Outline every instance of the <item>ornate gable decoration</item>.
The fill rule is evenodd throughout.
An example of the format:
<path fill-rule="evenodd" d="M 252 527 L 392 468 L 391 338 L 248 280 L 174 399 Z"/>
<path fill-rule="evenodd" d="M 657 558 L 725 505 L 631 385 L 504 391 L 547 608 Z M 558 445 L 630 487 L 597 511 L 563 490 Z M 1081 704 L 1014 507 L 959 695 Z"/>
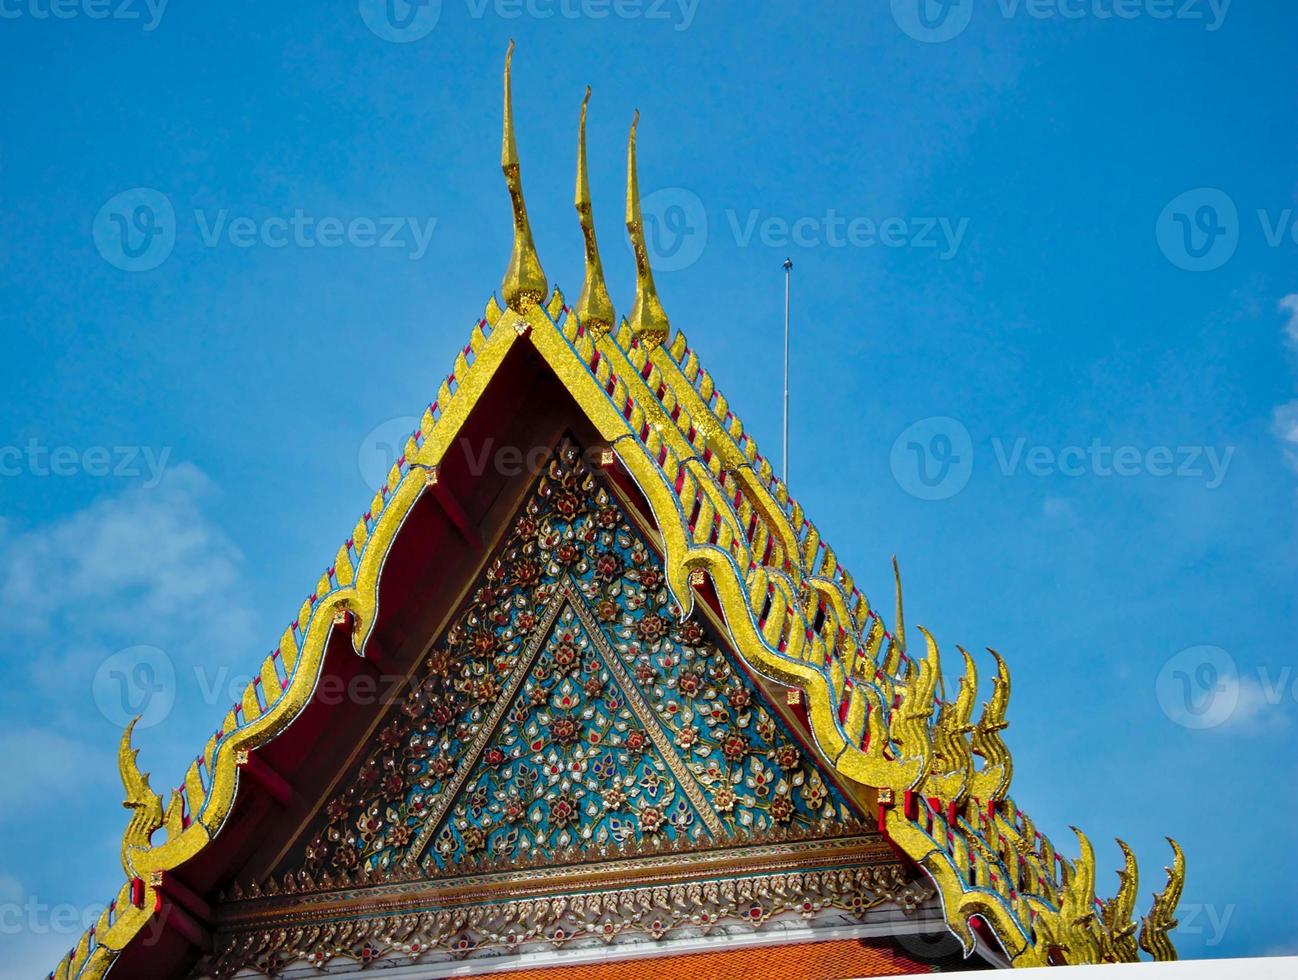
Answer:
<path fill-rule="evenodd" d="M 660 558 L 569 446 L 554 459 L 460 614 L 423 664 L 423 674 L 346 789 L 327 804 L 324 823 L 305 850 L 301 867 L 313 877 L 364 870 L 435 876 L 472 866 L 498 868 L 614 850 L 695 849 L 802 834 L 821 824 L 838 832 L 858 819 L 838 790 L 831 787 L 732 656 L 719 646 L 696 615 L 682 622 L 668 590 Z"/>
<path fill-rule="evenodd" d="M 722 923 L 755 926 L 782 914 L 864 917 L 886 902 L 910 915 L 934 890 L 897 861 L 895 854 L 808 755 L 755 681 L 696 614 L 684 620 L 667 587 L 661 557 L 570 442 L 554 456 L 454 620 L 422 664 L 409 690 L 306 836 L 310 838 L 272 879 L 238 886 L 218 910 L 216 949 L 194 975 L 228 977 L 249 970 L 273 976 L 291 965 L 440 959 L 632 937 L 631 942 Z"/>

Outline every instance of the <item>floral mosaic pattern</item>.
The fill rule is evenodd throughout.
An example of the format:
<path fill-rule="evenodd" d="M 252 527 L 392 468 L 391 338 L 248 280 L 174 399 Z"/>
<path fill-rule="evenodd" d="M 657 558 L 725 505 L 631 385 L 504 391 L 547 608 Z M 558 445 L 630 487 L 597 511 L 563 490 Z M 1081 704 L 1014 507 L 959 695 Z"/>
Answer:
<path fill-rule="evenodd" d="M 695 841 L 706 831 L 699 807 L 692 805 L 672 768 L 655 748 L 628 702 L 628 697 L 571 604 L 565 602 L 538 660 L 527 673 L 524 685 L 486 750 L 475 776 L 466 783 L 434 843 L 438 864 L 467 857 L 484 848 L 490 855 L 508 858 L 530 850 L 557 850 L 581 841 L 621 844 L 642 835 L 662 835 Z"/>
<path fill-rule="evenodd" d="M 737 836 L 806 828 L 816 821 L 855 818 L 841 794 L 828 785 L 729 654 L 718 647 L 696 617 L 681 623 L 657 556 L 571 446 L 554 459 L 464 608 L 423 666 L 422 675 L 345 790 L 326 805 L 322 826 L 307 846 L 304 865 L 311 873 L 422 866 L 432 874 L 473 860 L 504 864 L 571 847 L 602 847 L 667 841 L 691 848 L 733 843 Z"/>

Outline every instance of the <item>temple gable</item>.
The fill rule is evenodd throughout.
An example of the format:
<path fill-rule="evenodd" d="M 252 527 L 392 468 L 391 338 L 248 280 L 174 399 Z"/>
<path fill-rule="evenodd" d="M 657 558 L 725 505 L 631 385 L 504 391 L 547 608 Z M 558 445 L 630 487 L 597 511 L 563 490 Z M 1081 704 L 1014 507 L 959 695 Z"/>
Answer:
<path fill-rule="evenodd" d="M 855 820 L 851 806 L 827 781 L 756 686 L 696 615 L 680 623 L 657 554 L 570 447 L 545 472 L 455 619 L 421 666 L 398 710 L 377 734 L 351 780 L 326 804 L 318 827 L 301 853 L 300 868 L 314 879 L 366 871 L 441 874 L 467 865 L 500 867 L 599 849 L 701 848 L 808 830 L 817 822 Z"/>
<path fill-rule="evenodd" d="M 920 968 L 934 956 L 914 935 L 951 936 L 957 949 L 942 970 L 978 960 L 1017 966 L 1176 959 L 1170 935 L 1185 881 L 1185 855 L 1174 841 L 1165 885 L 1137 925 L 1138 866 L 1126 844 L 1116 895 L 1098 898 L 1095 848 L 1077 829 L 1078 858 L 1067 858 L 1009 795 L 1015 767 L 1006 738 L 1011 681 L 1007 661 L 991 649 L 990 691 L 978 714 L 981 657 L 959 649 L 964 673 L 948 701 L 938 640 L 913 618 L 907 631 L 897 560 L 895 617 L 888 626 L 764 455 L 683 332 L 672 329 L 656 292 L 641 207 L 634 121 L 627 144 L 626 226 L 636 261 L 635 303 L 621 320 L 609 300 L 594 234 L 581 110 L 576 204 L 585 243 L 585 280 L 572 308 L 545 277 L 531 236 L 514 137 L 510 54 L 506 54 L 502 165 L 513 213 L 514 249 L 504 278 L 372 499 L 250 680 L 166 798 L 151 786 L 126 727 L 116 755 L 129 815 L 119 851 L 125 877 L 115 898 L 56 967 L 52 980 L 113 976 L 313 976 L 392 967 L 420 977 L 654 957 L 723 954 L 764 944 L 829 949 L 841 931 L 855 944 L 886 938 L 889 963 L 854 955 L 834 976 Z M 509 447 L 557 447 L 535 479 L 453 450 L 500 442 Z"/>
<path fill-rule="evenodd" d="M 227 977 L 244 968 L 272 974 L 291 962 L 361 964 L 384 956 L 495 955 L 541 939 L 551 947 L 634 935 L 653 938 L 730 920 L 757 924 L 796 908 L 806 915 L 864 915 L 886 902 L 908 915 L 930 894 L 820 768 L 761 686 L 724 647 L 700 610 L 683 621 L 668 589 L 660 555 L 572 442 L 565 442 L 550 460 L 452 619 L 274 875 L 238 884 L 218 907 L 217 951 L 195 975 Z"/>

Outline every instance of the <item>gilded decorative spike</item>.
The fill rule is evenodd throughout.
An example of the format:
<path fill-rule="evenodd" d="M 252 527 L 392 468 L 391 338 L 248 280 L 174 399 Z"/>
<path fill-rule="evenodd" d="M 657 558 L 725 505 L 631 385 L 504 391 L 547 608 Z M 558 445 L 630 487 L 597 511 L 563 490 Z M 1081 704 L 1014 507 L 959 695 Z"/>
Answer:
<path fill-rule="evenodd" d="M 884 674 L 890 677 L 896 676 L 900 668 L 901 662 L 901 656 L 904 651 L 904 624 L 901 581 L 897 559 L 894 555 L 892 560 L 896 587 L 896 603 L 897 615 L 894 624 L 894 628 L 881 664 L 881 669 Z M 874 621 L 876 625 L 881 622 L 877 617 Z"/>
<path fill-rule="evenodd" d="M 971 784 L 971 794 L 980 801 L 1002 800 L 1008 791 L 1013 776 L 1013 762 L 1011 754 L 1000 735 L 1008 726 L 1006 719 L 1011 688 L 1008 667 L 998 652 L 988 649 L 997 664 L 997 674 L 993 679 L 993 693 L 984 705 L 982 715 L 972 734 L 972 752 L 986 762 L 983 768 L 974 774 Z"/>
<path fill-rule="evenodd" d="M 1098 961 L 1100 953 L 1100 929 L 1095 907 L 1095 873 L 1093 848 L 1085 834 L 1075 827 L 1071 828 L 1079 840 L 1080 854 L 1063 887 L 1058 917 L 1057 938 L 1061 947 L 1068 952 L 1070 962 L 1093 963 Z"/>
<path fill-rule="evenodd" d="M 939 709 L 934 735 L 934 748 L 932 770 L 925 788 L 926 794 L 934 795 L 945 801 L 964 804 L 973 772 L 973 761 L 968 736 L 973 730 L 971 719 L 977 688 L 977 668 L 970 654 L 961 647 L 957 647 L 964 659 L 965 673 L 960 682 L 957 697 L 953 702 L 944 702 Z"/>
<path fill-rule="evenodd" d="M 1139 883 L 1139 874 L 1135 855 L 1125 842 L 1118 838 L 1117 843 L 1124 855 L 1124 868 L 1118 872 L 1119 890 L 1112 900 L 1100 902 L 1104 929 L 1101 957 L 1105 962 L 1136 962 L 1138 958 L 1138 949 L 1135 937 L 1137 926 L 1133 918 Z"/>
<path fill-rule="evenodd" d="M 886 706 L 890 709 L 894 700 L 895 690 L 893 684 L 896 669 L 895 665 L 890 665 L 886 659 L 880 661 L 880 653 L 884 640 L 884 627 L 877 617 L 872 619 L 866 636 L 865 653 L 866 659 L 880 665 L 873 680 L 878 687 Z"/>
<path fill-rule="evenodd" d="M 923 661 L 910 661 L 906 673 L 905 685 L 898 711 L 894 713 L 893 740 L 899 745 L 901 761 L 920 764 L 915 786 L 922 785 L 932 761 L 932 733 L 930 724 L 938 678 L 941 672 L 939 651 L 936 642 L 929 633 L 921 628 L 927 644 L 927 655 Z"/>
<path fill-rule="evenodd" d="M 614 324 L 615 313 L 606 284 L 596 238 L 587 165 L 586 132 L 587 110 L 591 92 L 588 85 L 582 105 L 579 132 L 575 205 L 579 215 L 584 240 L 585 272 L 582 290 L 574 308 L 574 316 L 589 330 L 598 334 L 606 334 Z"/>
<path fill-rule="evenodd" d="M 1077 837 L 1080 847 L 1079 857 L 1074 866 L 1074 874 L 1069 883 L 1069 888 L 1079 919 L 1088 921 L 1095 914 L 1095 860 L 1093 847 L 1087 836 L 1079 828 L 1071 827 Z"/>
<path fill-rule="evenodd" d="M 138 716 L 127 725 L 119 745 L 118 759 L 119 771 L 126 795 L 123 804 L 127 809 L 132 811 L 122 843 L 122 864 L 127 875 L 133 877 L 134 873 L 130 852 L 149 849 L 151 835 L 163 825 L 164 817 L 161 797 L 152 791 L 147 774 L 140 773 L 137 762 L 138 751 L 132 747 L 132 735 Z"/>
<path fill-rule="evenodd" d="M 896 618 L 894 626 L 894 634 L 897 644 L 904 653 L 905 649 L 905 633 L 902 586 L 898 561 L 895 554 L 892 560 L 895 580 L 896 602 Z"/>
<path fill-rule="evenodd" d="M 670 331 L 670 324 L 657 294 L 646 243 L 638 182 L 636 148 L 636 137 L 639 115 L 637 111 L 631 128 L 628 147 L 628 169 L 626 222 L 635 255 L 637 278 L 636 297 L 628 322 L 632 335 L 646 346 L 655 347 L 666 341 Z"/>
<path fill-rule="evenodd" d="M 884 759 L 889 739 L 886 710 L 878 691 L 873 685 L 866 684 L 861 687 L 867 703 L 866 733 L 867 737 L 862 750 L 868 756 L 875 759 Z"/>
<path fill-rule="evenodd" d="M 519 162 L 515 138 L 512 101 L 511 65 L 515 44 L 511 39 L 506 55 L 504 75 L 504 123 L 502 153 L 502 168 L 510 196 L 514 225 L 514 239 L 512 257 L 501 286 L 502 296 L 509 308 L 521 314 L 529 303 L 539 304 L 545 301 L 548 291 L 547 281 L 534 245 L 522 189 Z"/>
<path fill-rule="evenodd" d="M 901 598 L 901 567 L 897 562 L 897 557 L 894 553 L 893 560 L 893 578 L 897 584 L 897 623 L 892 629 L 897 638 L 897 643 L 904 651 L 906 648 L 906 616 L 902 609 Z"/>
<path fill-rule="evenodd" d="M 1184 884 L 1186 866 L 1184 854 L 1177 841 L 1167 838 L 1174 852 L 1174 865 L 1166 869 L 1168 880 L 1165 889 L 1156 895 L 1149 915 L 1143 919 L 1139 945 L 1157 961 L 1177 961 L 1178 956 L 1168 934 L 1179 925 L 1175 915 Z"/>

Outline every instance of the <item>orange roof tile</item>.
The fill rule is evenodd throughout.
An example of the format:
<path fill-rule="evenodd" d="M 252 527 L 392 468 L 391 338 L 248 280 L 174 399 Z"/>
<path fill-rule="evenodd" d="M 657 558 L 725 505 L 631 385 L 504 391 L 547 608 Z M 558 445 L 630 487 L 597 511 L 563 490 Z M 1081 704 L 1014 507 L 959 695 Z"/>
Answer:
<path fill-rule="evenodd" d="M 660 980 L 667 973 L 679 978 L 705 977 L 709 980 L 749 980 L 754 976 L 766 980 L 840 980 L 851 977 L 869 977 L 935 973 L 933 965 L 912 960 L 887 945 L 876 945 L 863 940 L 835 940 L 819 942 L 731 949 L 591 964 L 537 968 L 505 972 L 498 975 L 506 980 Z"/>

